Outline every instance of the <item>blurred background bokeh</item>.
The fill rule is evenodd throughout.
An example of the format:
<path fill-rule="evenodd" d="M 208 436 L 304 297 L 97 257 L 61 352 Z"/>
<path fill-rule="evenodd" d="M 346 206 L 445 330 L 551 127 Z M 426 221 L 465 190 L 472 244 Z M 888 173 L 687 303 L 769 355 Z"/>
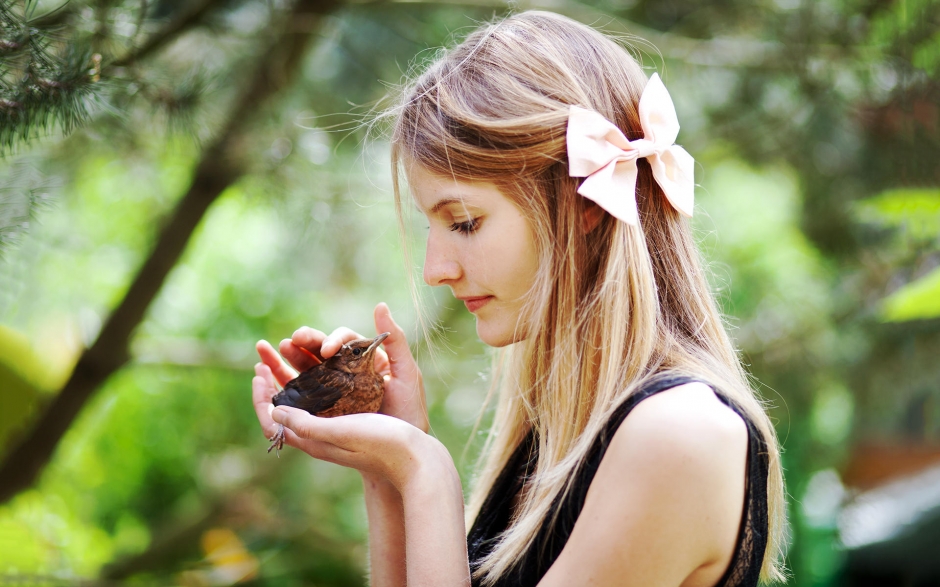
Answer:
<path fill-rule="evenodd" d="M 0 19 L 0 585 L 366 585 L 365 516 L 358 474 L 287 451 L 269 455 L 249 400 L 255 340 L 279 341 L 304 324 L 327 330 L 343 325 L 371 335 L 373 305 L 385 300 L 409 333 L 426 375 L 433 433 L 449 446 L 467 485 L 481 436 L 475 426 L 488 385 L 489 353 L 475 338 L 472 317 L 446 293 L 419 287 L 434 344 L 424 344 L 409 287 L 423 260 L 421 218 L 410 218 L 410 267 L 394 219 L 387 143 L 373 115 L 410 73 L 486 19 L 529 8 L 556 11 L 620 37 L 649 71 L 660 71 L 677 105 L 683 145 L 696 157 L 697 203 L 694 224 L 734 338 L 777 427 L 784 449 L 790 523 L 787 563 L 793 586 L 940 586 L 940 3 L 933 0 L 406 0 L 1 0 Z"/>

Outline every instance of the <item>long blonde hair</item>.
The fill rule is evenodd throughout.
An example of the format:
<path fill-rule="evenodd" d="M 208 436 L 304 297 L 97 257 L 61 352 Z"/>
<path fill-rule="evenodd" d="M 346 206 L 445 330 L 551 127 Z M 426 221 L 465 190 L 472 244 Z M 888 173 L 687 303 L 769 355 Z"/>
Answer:
<path fill-rule="evenodd" d="M 780 561 L 784 527 L 784 492 L 776 433 L 749 383 L 727 333 L 707 282 L 689 225 L 666 201 L 645 160 L 640 160 L 637 188 L 640 227 L 630 226 L 606 214 L 592 230 L 583 225 L 584 212 L 591 204 L 576 193 L 579 179 L 567 176 L 566 133 L 569 104 L 594 109 L 616 124 L 631 140 L 643 137 L 636 105 L 648 79 L 633 57 L 613 40 L 591 28 L 555 14 L 531 10 L 482 27 L 436 61 L 404 91 L 391 139 L 396 201 L 400 210 L 399 167 L 404 161 L 417 163 L 431 172 L 465 181 L 485 181 L 496 185 L 526 215 L 535 236 L 540 268 L 518 327 L 526 330 L 522 341 L 500 350 L 496 366 L 498 404 L 467 510 L 468 524 L 472 522 L 502 468 L 525 435 L 534 428 L 538 441 L 536 470 L 521 496 L 513 521 L 493 551 L 474 572 L 488 583 L 507 570 L 531 544 L 553 501 L 567 491 L 570 479 L 613 410 L 652 377 L 666 372 L 691 375 L 710 381 L 745 413 L 763 436 L 769 450 L 769 541 L 761 572 L 763 581 L 782 580 Z"/>

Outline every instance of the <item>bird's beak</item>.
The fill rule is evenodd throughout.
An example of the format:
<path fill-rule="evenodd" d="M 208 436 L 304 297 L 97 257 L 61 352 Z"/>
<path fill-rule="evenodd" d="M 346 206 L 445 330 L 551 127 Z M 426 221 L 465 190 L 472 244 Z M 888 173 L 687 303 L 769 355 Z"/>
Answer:
<path fill-rule="evenodd" d="M 374 338 L 372 342 L 368 348 L 367 347 L 366 353 L 374 351 L 391 333 L 387 332 L 381 334 Z"/>

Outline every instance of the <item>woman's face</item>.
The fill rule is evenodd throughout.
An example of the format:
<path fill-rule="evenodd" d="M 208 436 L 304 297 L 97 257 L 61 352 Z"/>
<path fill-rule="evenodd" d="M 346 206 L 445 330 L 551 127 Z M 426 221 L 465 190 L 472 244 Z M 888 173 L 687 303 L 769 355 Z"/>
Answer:
<path fill-rule="evenodd" d="M 483 342 L 494 347 L 501 347 L 523 339 L 525 334 L 517 325 L 526 296 L 535 279 L 538 264 L 533 234 L 519 208 L 490 183 L 457 181 L 453 178 L 436 175 L 417 165 L 410 165 L 407 173 L 410 187 L 418 207 L 428 219 L 429 230 L 423 275 L 426 283 L 433 286 L 447 285 L 475 316 L 478 335 Z"/>

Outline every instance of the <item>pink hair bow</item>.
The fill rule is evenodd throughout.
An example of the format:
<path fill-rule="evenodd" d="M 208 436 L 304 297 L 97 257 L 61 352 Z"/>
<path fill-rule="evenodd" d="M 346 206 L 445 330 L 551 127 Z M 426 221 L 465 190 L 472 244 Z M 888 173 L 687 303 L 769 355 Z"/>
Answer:
<path fill-rule="evenodd" d="M 643 92 L 639 104 L 639 112 L 644 138 L 630 142 L 617 127 L 596 111 L 571 106 L 567 130 L 567 143 L 570 177 L 586 177 L 577 192 L 595 202 L 615 217 L 631 225 L 639 224 L 636 197 L 637 159 L 646 157 L 651 165 L 653 176 L 674 208 L 686 216 L 692 216 L 694 200 L 694 159 L 682 147 L 673 144 L 680 130 L 673 101 L 658 75 L 654 72 Z"/>

